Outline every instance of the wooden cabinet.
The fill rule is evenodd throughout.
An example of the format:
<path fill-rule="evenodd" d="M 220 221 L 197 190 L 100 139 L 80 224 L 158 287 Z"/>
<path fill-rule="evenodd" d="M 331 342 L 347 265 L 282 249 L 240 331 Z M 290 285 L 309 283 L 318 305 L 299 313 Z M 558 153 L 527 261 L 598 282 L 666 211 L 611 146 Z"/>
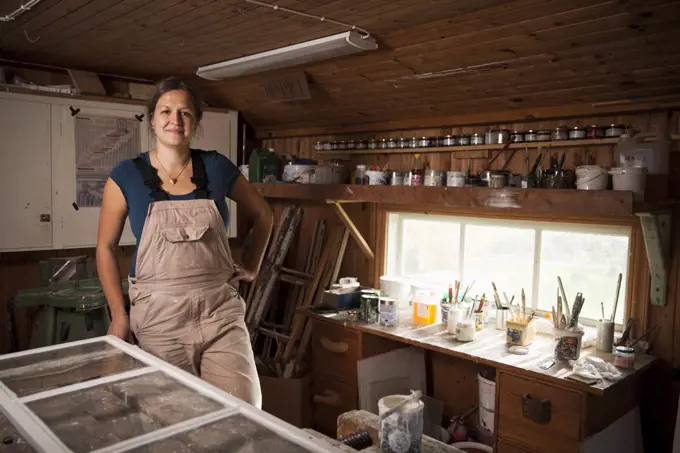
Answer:
<path fill-rule="evenodd" d="M 9 251 L 92 247 L 96 245 L 99 213 L 103 186 L 113 165 L 121 160 L 130 158 L 152 147 L 153 141 L 143 105 L 93 101 L 12 93 L 0 93 L 0 166 L 6 170 L 0 184 L 2 192 L 0 224 L 0 252 Z M 205 112 L 201 133 L 191 145 L 196 148 L 216 150 L 236 162 L 237 152 L 237 112 Z M 228 199 L 230 214 L 229 237 L 236 237 L 236 204 Z M 135 241 L 127 220 L 119 245 L 133 245 Z"/>

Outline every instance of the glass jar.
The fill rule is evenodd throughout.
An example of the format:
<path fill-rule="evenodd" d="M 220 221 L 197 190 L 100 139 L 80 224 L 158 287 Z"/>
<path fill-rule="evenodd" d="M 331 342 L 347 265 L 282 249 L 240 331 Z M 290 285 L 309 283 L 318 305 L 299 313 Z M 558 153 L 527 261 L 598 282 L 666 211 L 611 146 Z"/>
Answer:
<path fill-rule="evenodd" d="M 471 135 L 470 141 L 471 145 L 484 145 L 485 142 L 484 135 L 479 133 L 475 133 Z"/>
<path fill-rule="evenodd" d="M 534 130 L 528 130 L 524 135 L 524 141 L 527 142 L 534 142 L 538 141 L 538 136 L 536 131 Z"/>
<path fill-rule="evenodd" d="M 415 137 L 414 137 L 410 139 L 409 143 L 409 147 L 412 148 L 417 148 L 418 146 L 418 139 Z"/>
<path fill-rule="evenodd" d="M 556 141 L 561 140 L 567 140 L 569 137 L 569 131 L 567 127 L 565 126 L 559 126 L 552 132 L 551 137 L 551 139 Z"/>
<path fill-rule="evenodd" d="M 387 148 L 390 149 L 396 148 L 396 142 L 394 138 L 390 138 L 388 139 L 387 140 Z"/>
<path fill-rule="evenodd" d="M 376 149 L 378 148 L 378 144 L 376 140 L 374 139 L 370 139 L 367 144 L 367 148 L 370 149 Z"/>
<path fill-rule="evenodd" d="M 421 137 L 418 141 L 418 147 L 422 148 L 426 148 L 431 146 L 431 140 L 427 137 Z"/>
<path fill-rule="evenodd" d="M 574 140 L 576 140 L 585 139 L 587 135 L 586 129 L 577 126 L 575 127 L 569 131 L 569 139 Z"/>
<path fill-rule="evenodd" d="M 324 145 L 323 142 L 319 141 L 316 141 L 314 146 L 314 150 L 316 151 L 320 151 L 324 149 Z"/>
<path fill-rule="evenodd" d="M 524 133 L 519 131 L 516 131 L 516 130 L 512 132 L 511 137 L 511 141 L 514 143 L 519 143 L 524 142 L 525 138 L 524 137 Z"/>
<path fill-rule="evenodd" d="M 551 141 L 552 135 L 550 131 L 546 130 L 541 130 L 536 133 L 537 137 L 537 141 Z"/>
<path fill-rule="evenodd" d="M 462 135 L 458 136 L 458 144 L 461 146 L 469 146 L 471 143 L 471 139 L 470 135 Z"/>

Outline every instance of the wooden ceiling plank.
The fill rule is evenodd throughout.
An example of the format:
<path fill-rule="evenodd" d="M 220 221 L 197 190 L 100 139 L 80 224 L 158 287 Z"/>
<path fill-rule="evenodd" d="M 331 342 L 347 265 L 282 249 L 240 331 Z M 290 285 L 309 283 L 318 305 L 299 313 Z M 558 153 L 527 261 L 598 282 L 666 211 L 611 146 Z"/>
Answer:
<path fill-rule="evenodd" d="M 79 7 L 82 4 L 92 0 L 44 0 L 38 7 L 26 12 L 10 22 L 0 23 L 0 42 L 4 41 L 5 37 L 13 33 L 17 30 L 27 29 L 33 31 L 60 19 Z"/>

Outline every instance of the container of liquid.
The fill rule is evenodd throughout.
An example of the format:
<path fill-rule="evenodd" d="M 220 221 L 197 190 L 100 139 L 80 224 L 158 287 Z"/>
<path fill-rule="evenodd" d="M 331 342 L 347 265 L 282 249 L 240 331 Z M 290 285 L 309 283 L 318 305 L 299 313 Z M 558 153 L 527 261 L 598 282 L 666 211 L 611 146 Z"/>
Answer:
<path fill-rule="evenodd" d="M 645 182 L 645 189 L 646 197 L 655 200 L 668 198 L 669 160 L 670 139 L 661 135 L 652 133 L 645 133 L 632 136 L 623 133 L 615 149 L 614 157 L 615 161 L 613 167 L 646 167 L 648 176 Z"/>
<path fill-rule="evenodd" d="M 441 291 L 435 287 L 412 285 L 411 299 L 413 310 L 413 321 L 418 324 L 423 325 L 429 325 L 434 324 L 437 320 L 437 315 L 439 308 Z"/>

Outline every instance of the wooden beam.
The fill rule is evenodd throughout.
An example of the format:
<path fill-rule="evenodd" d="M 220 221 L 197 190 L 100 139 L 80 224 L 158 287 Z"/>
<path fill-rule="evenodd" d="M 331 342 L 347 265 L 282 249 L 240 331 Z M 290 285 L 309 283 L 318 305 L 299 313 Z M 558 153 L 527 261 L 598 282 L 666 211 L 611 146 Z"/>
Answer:
<path fill-rule="evenodd" d="M 374 259 L 375 255 L 366 241 L 358 230 L 356 226 L 343 208 L 340 203 L 334 201 L 333 206 L 340 219 L 348 230 L 357 243 L 364 254 L 370 259 Z"/>

